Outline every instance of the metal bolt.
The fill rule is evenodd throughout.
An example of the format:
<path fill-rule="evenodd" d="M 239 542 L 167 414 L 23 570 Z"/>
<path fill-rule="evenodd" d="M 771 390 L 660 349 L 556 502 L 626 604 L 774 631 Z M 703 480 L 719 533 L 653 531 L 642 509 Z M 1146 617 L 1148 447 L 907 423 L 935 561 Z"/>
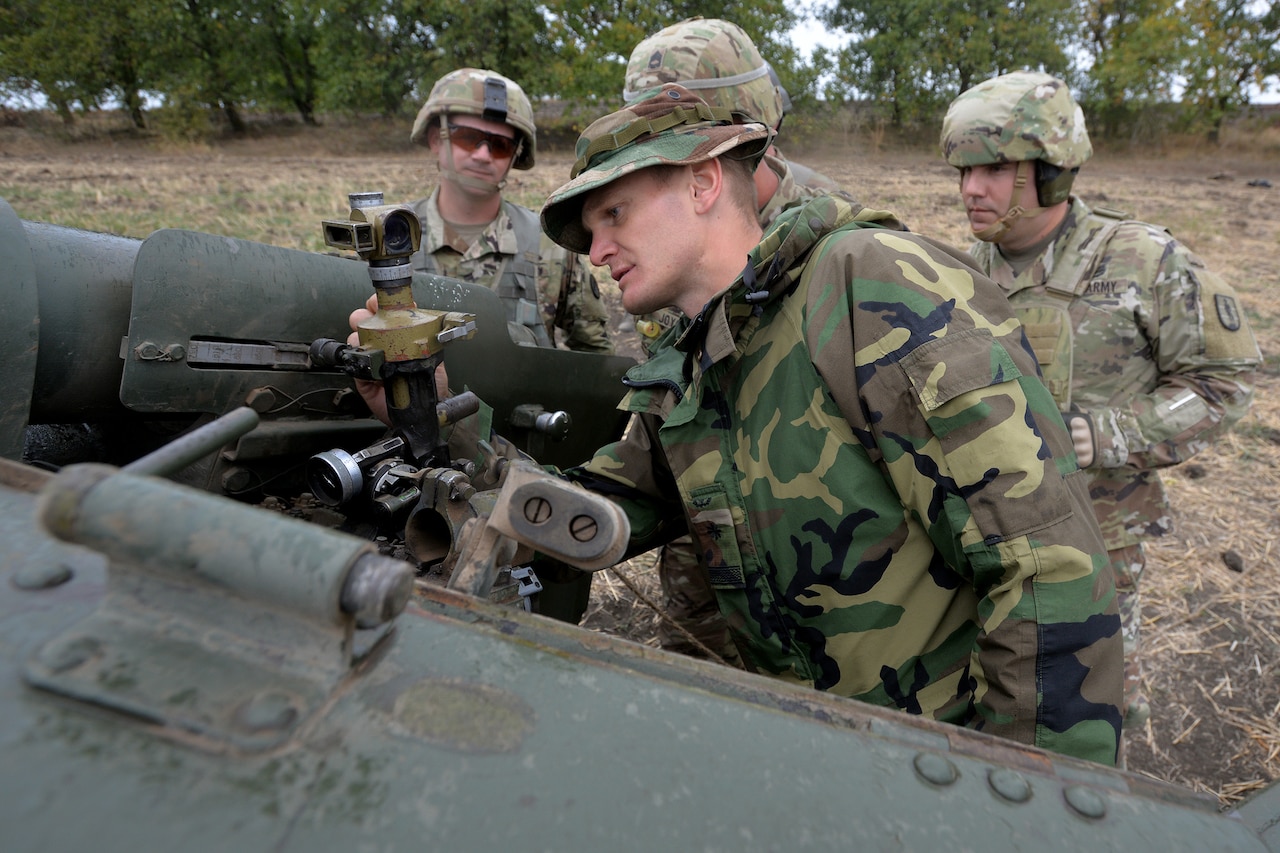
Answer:
<path fill-rule="evenodd" d="M 598 532 L 598 523 L 596 519 L 587 515 L 578 515 L 571 520 L 569 527 L 570 532 L 574 539 L 580 542 L 588 542 L 595 538 Z"/>
<path fill-rule="evenodd" d="M 550 519 L 552 514 L 552 507 L 549 501 L 541 497 L 533 497 L 526 502 L 524 506 L 524 516 L 526 520 L 533 524 L 540 524 L 544 523 Z"/>
<path fill-rule="evenodd" d="M 1087 818 L 1100 819 L 1105 817 L 1107 810 L 1106 803 L 1101 794 L 1089 788 L 1078 785 L 1074 785 L 1064 789 L 1064 796 L 1069 806 L 1080 815 Z"/>
<path fill-rule="evenodd" d="M 1030 784 L 1021 773 L 1007 768 L 995 768 L 988 772 L 988 783 L 996 794 L 1009 802 L 1020 803 L 1030 799 L 1032 792 Z"/>
<path fill-rule="evenodd" d="M 37 563 L 25 565 L 11 580 L 16 588 L 26 590 L 35 590 L 51 588 L 63 584 L 72 577 L 72 568 L 62 563 Z"/>
<path fill-rule="evenodd" d="M 238 725 L 246 731 L 253 732 L 284 729 L 292 724 L 298 717 L 298 711 L 292 698 L 285 694 L 274 691 L 264 691 L 253 696 L 237 709 L 235 718 Z"/>
<path fill-rule="evenodd" d="M 340 605 L 343 612 L 354 616 L 358 628 L 373 628 L 392 620 L 402 612 L 412 594 L 414 572 L 412 567 L 406 562 L 368 552 L 358 558 L 348 575 L 340 596 Z"/>
<path fill-rule="evenodd" d="M 930 753 L 920 753 L 914 758 L 913 765 L 918 775 L 925 780 L 935 785 L 946 786 L 954 783 L 959 778 L 959 773 L 954 764 L 944 757 Z"/>
<path fill-rule="evenodd" d="M 61 673 L 81 666 L 100 653 L 101 647 L 99 641 L 91 637 L 75 637 L 68 640 L 58 640 L 46 646 L 40 653 L 40 659 L 52 673 Z"/>
<path fill-rule="evenodd" d="M 221 483 L 224 493 L 233 495 L 246 491 L 251 487 L 253 480 L 253 474 L 246 468 L 237 466 L 228 468 L 221 474 Z"/>

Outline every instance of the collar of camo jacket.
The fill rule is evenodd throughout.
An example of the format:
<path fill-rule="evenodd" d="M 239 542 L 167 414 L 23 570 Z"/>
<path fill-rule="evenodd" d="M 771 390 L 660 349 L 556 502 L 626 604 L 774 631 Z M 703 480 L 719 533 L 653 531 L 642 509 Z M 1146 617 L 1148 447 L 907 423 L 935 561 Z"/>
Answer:
<path fill-rule="evenodd" d="M 806 257 L 822 239 L 839 230 L 870 227 L 900 229 L 899 221 L 891 212 L 867 208 L 843 197 L 822 196 L 807 203 L 787 210 L 776 219 L 750 254 L 743 272 L 733 284 L 713 297 L 677 338 L 674 347 L 687 354 L 696 353 L 703 368 L 731 354 L 736 348 L 735 340 L 739 331 L 750 318 L 760 315 L 765 306 L 789 292 L 804 270 Z"/>

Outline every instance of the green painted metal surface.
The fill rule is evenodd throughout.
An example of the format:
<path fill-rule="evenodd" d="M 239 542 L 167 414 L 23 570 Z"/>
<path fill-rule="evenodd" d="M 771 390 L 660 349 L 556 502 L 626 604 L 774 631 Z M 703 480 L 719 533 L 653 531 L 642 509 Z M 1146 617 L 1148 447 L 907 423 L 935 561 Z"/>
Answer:
<path fill-rule="evenodd" d="M 6 270 L 4 277 L 5 310 L 0 313 L 0 358 L 5 366 L 7 393 L 0 397 L 0 456 L 18 458 L 23 450 L 23 430 L 26 425 L 30 398 L 34 388 L 38 349 L 39 313 L 35 267 L 22 223 L 7 202 L 0 198 L 0 257 L 5 259 Z"/>
<path fill-rule="evenodd" d="M 308 400 L 318 406 L 351 383 L 338 372 L 277 370 L 214 363 L 192 364 L 192 341 L 220 343 L 228 353 L 237 345 L 277 342 L 305 345 L 320 337 L 346 340 L 346 316 L 373 293 L 365 263 L 181 230 L 160 230 L 149 236 L 138 251 L 134 275 L 132 308 L 120 396 L 125 405 L 138 412 L 219 414 L 243 403 L 255 388 L 270 387 L 280 400 Z M 414 296 L 421 308 L 474 313 L 479 331 L 473 340 L 456 342 L 446 347 L 444 362 L 454 389 L 470 388 L 495 409 L 495 427 L 517 443 L 530 436 L 505 428 L 515 407 L 528 404 L 569 413 L 573 425 L 564 441 L 541 440 L 532 450 L 542 462 L 567 465 L 578 463 L 619 434 L 624 418 L 611 407 L 622 395 L 621 375 L 633 363 L 632 359 L 519 346 L 510 339 L 501 302 L 491 290 L 459 281 L 420 274 L 414 280 Z"/>
<path fill-rule="evenodd" d="M 31 670 L 47 668 L 59 636 L 98 632 L 102 655 L 116 639 L 94 623 L 124 555 L 51 540 L 35 523 L 35 497 L 21 482 L 41 478 L 6 463 L 0 478 L 0 694 L 0 819 L 7 851 L 161 849 L 203 844 L 226 849 L 328 850 L 383 849 L 707 850 L 902 849 L 1061 850 L 1267 850 L 1263 840 L 1241 820 L 1219 814 L 1203 797 L 1142 778 L 648 649 L 438 589 L 426 590 L 328 686 L 327 699 L 269 748 L 211 738 L 181 723 L 207 696 L 233 688 L 210 676 L 173 672 L 172 714 L 122 714 L 99 696 L 76 697 L 33 682 Z M 149 678 L 165 677 L 170 638 L 207 645 L 203 657 L 217 656 L 221 641 L 184 632 L 183 610 L 203 611 L 206 622 L 236 624 L 241 644 L 261 643 L 261 667 L 274 665 L 269 632 L 235 617 L 235 611 L 291 606 L 276 587 L 267 596 L 250 583 L 237 593 L 170 590 L 170 596 L 191 595 L 157 624 L 134 624 L 135 631 L 155 631 L 154 643 L 118 651 Z M 148 483 L 147 519 L 131 524 L 123 512 L 85 506 L 81 523 L 96 529 L 109 517 L 133 551 L 155 538 L 176 543 L 205 530 L 204 548 L 236 554 L 238 514 L 172 483 Z M 295 577 L 318 558 L 300 546 L 297 566 L 284 556 L 254 570 Z M 126 667 L 96 679 L 102 693 L 134 689 Z M 248 698 L 241 724 L 262 727 L 281 722 Z M 282 540 L 302 536 L 283 517 L 256 521 L 255 540 L 279 523 Z M 65 581 L 38 583 L 31 562 L 68 569 Z M 105 503 L 143 487 L 127 476 L 98 497 Z"/>

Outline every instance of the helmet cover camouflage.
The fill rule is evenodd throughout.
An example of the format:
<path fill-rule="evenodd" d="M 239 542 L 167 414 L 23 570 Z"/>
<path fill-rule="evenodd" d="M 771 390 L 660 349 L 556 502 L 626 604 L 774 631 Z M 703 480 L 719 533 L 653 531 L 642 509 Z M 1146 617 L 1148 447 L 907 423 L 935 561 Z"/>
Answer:
<path fill-rule="evenodd" d="M 658 91 L 592 123 L 580 136 L 576 150 L 578 159 L 571 171 L 571 180 L 551 193 L 541 209 L 542 228 L 553 241 L 575 253 L 589 252 L 592 238 L 581 222 L 581 210 L 586 194 L 640 169 L 663 165 L 678 166 L 700 163 L 723 155 L 745 161 L 754 169 L 773 138 L 771 129 L 741 113 L 714 106 L 679 84 L 666 84 Z"/>
<path fill-rule="evenodd" d="M 446 74 L 434 84 L 427 100 L 417 115 L 411 134 L 411 142 L 428 145 L 428 129 L 437 123 L 440 115 L 465 114 L 510 125 L 516 132 L 520 145 L 511 167 L 517 169 L 529 169 L 534 165 L 536 152 L 536 131 L 531 104 L 521 87 L 509 79 L 492 71 L 472 68 L 464 68 Z"/>
<path fill-rule="evenodd" d="M 1004 162 L 1041 160 L 1066 170 L 1076 169 L 1090 158 L 1092 150 L 1081 109 L 1072 96 L 1066 82 L 1047 74 L 1030 72 L 1015 72 L 990 79 L 962 93 L 951 104 L 944 119 L 941 140 L 944 157 L 950 165 L 960 168 Z"/>
<path fill-rule="evenodd" d="M 679 83 L 699 93 L 711 105 L 744 112 L 772 128 L 776 128 L 784 115 L 784 103 L 769 67 L 752 41 L 738 25 L 719 19 L 705 19 L 695 17 L 668 27 L 640 42 L 632 52 L 625 75 L 623 100 L 628 102 L 665 83 Z"/>

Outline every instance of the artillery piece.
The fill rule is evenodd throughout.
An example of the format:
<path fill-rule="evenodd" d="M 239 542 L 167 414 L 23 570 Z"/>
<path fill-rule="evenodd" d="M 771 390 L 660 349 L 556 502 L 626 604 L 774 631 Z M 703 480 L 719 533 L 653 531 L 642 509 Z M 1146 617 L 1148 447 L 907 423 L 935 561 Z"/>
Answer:
<path fill-rule="evenodd" d="M 1208 798 L 1157 781 L 607 637 L 486 600 L 486 580 L 534 547 L 592 569 L 616 556 L 607 547 L 589 554 L 527 507 L 550 508 L 551 518 L 588 516 L 608 538 L 625 537 L 607 508 L 517 462 L 469 498 L 475 514 L 441 540 L 455 561 L 453 586 L 411 585 L 415 566 L 379 555 L 369 540 L 233 500 L 255 491 L 299 487 L 309 457 L 339 445 L 353 456 L 381 436 L 338 369 L 310 369 L 309 342 L 343 332 L 342 319 L 368 295 L 369 272 L 358 262 L 188 232 L 164 232 L 136 242 L 22 221 L 0 204 L 0 240 L 8 305 L 0 339 L 11 372 L 0 411 L 0 556 L 0 836 L 5 850 L 169 849 L 194 843 L 248 849 L 687 849 L 1280 850 L 1280 788 L 1270 787 L 1226 815 Z M 493 294 L 452 281 L 414 277 L 414 302 L 425 309 L 476 315 L 476 335 L 443 348 L 450 379 L 490 404 L 498 430 L 543 447 L 534 456 L 575 461 L 622 427 L 606 403 L 627 360 L 515 346 Z M 82 449 L 108 458 L 46 470 L 17 462 L 29 424 L 92 424 L 107 440 Z M 570 413 L 573 427 L 560 443 L 520 427 L 522 406 Z"/>

